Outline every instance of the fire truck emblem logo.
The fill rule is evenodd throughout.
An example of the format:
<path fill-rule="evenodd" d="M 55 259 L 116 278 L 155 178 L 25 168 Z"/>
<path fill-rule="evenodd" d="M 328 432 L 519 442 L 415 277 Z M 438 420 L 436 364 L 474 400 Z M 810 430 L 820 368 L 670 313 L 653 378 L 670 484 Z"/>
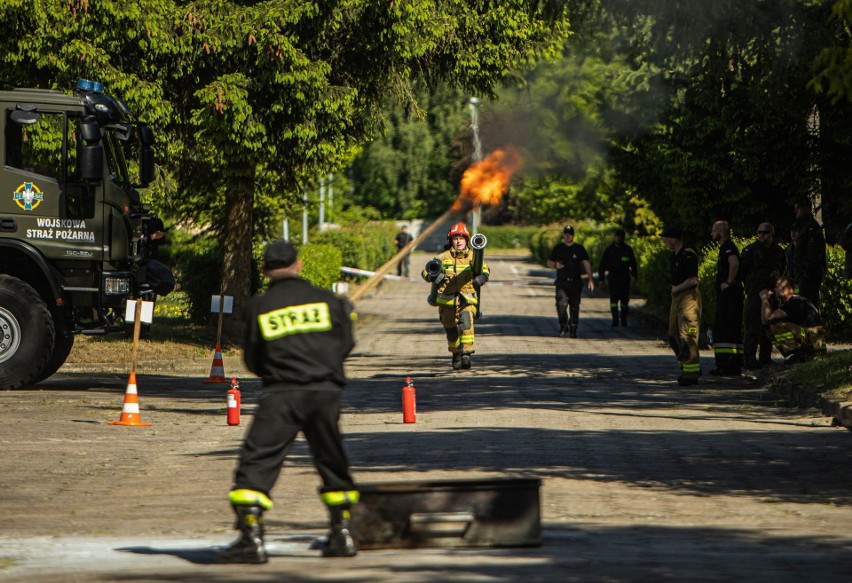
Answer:
<path fill-rule="evenodd" d="M 18 187 L 14 193 L 14 199 L 17 205 L 24 210 L 28 211 L 33 210 L 39 206 L 43 200 L 44 196 L 38 187 L 35 183 L 25 182 Z"/>

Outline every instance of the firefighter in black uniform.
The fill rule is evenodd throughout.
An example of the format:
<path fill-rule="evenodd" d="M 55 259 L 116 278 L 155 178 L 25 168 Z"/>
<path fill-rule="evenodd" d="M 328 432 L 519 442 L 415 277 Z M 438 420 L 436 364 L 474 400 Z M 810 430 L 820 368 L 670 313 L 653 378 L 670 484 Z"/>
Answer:
<path fill-rule="evenodd" d="M 741 375 L 743 349 L 742 336 L 743 288 L 739 280 L 740 256 L 739 250 L 730 237 L 730 225 L 725 221 L 716 221 L 711 230 L 712 240 L 719 244 L 715 281 L 716 307 L 713 329 L 713 346 L 716 366 L 709 374 L 718 376 L 737 376 Z"/>
<path fill-rule="evenodd" d="M 757 231 L 757 240 L 745 246 L 741 252 L 739 278 L 744 285 L 746 295 L 743 312 L 744 332 L 743 336 L 744 356 L 744 368 L 755 369 L 772 363 L 772 343 L 765 333 L 761 317 L 761 303 L 760 293 L 765 290 L 773 290 L 776 279 L 787 272 L 786 253 L 774 240 L 774 227 L 771 223 L 765 222 L 759 225 Z M 757 351 L 758 357 L 754 357 Z"/>
<path fill-rule="evenodd" d="M 809 299 L 818 310 L 821 308 L 820 289 L 823 280 L 827 272 L 827 265 L 826 244 L 822 228 L 813 215 L 809 200 L 805 199 L 794 205 L 794 210 L 799 229 L 799 233 L 795 242 L 793 262 L 793 273 L 799 289 L 799 294 Z"/>
<path fill-rule="evenodd" d="M 223 563 L 264 563 L 268 560 L 263 542 L 263 512 L 272 508 L 271 492 L 284 461 L 300 430 L 310 445 L 316 467 L 323 483 L 318 495 L 330 510 L 331 528 L 323 552 L 324 556 L 353 556 L 358 552 L 349 530 L 350 507 L 360 499 L 351 476 L 338 425 L 340 401 L 346 381 L 342 363 L 354 346 L 352 327 L 353 313 L 347 301 L 298 277 L 303 265 L 291 243 L 280 240 L 270 244 L 264 252 L 264 274 L 272 281 L 266 293 L 251 298 L 245 309 L 246 332 L 244 358 L 247 368 L 262 378 L 263 389 L 253 421 L 245 437 L 229 498 L 237 517 L 236 525 L 242 537 L 217 555 L 216 560 Z"/>
<path fill-rule="evenodd" d="M 560 326 L 560 336 L 564 336 L 567 331 L 571 338 L 577 338 L 580 302 L 585 278 L 590 291 L 594 291 L 594 284 L 589 256 L 585 248 L 581 245 L 574 242 L 574 228 L 570 225 L 563 228 L 563 242 L 558 244 L 553 248 L 547 261 L 547 267 L 557 269 L 555 282 L 556 290 L 556 308 Z"/>
<path fill-rule="evenodd" d="M 681 374 L 678 378 L 678 384 L 682 386 L 698 385 L 700 375 L 700 364 L 698 346 L 698 339 L 701 314 L 701 297 L 698 285 L 698 258 L 696 252 L 683 244 L 683 232 L 677 228 L 667 228 L 661 233 L 665 243 L 673 252 L 671 259 L 671 293 L 672 299 L 669 316 L 668 332 L 670 345 L 676 356 L 681 368 Z"/>
<path fill-rule="evenodd" d="M 626 232 L 622 229 L 617 229 L 613 236 L 613 243 L 605 249 L 598 268 L 598 282 L 607 281 L 610 295 L 610 306 L 612 317 L 612 326 L 627 326 L 627 319 L 629 308 L 630 283 L 638 277 L 638 265 L 632 248 L 624 242 Z"/>

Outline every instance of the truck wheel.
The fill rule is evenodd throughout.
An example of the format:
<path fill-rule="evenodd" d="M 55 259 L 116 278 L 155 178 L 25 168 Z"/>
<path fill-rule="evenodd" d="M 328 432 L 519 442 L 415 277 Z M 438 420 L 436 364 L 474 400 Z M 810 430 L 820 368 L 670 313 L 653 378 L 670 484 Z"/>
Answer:
<path fill-rule="evenodd" d="M 32 382 L 44 368 L 53 350 L 55 330 L 53 320 L 45 302 L 31 286 L 12 276 L 0 275 L 0 389 L 14 389 Z"/>
<path fill-rule="evenodd" d="M 30 382 L 34 383 L 38 383 L 53 375 L 65 362 L 71 351 L 74 343 L 74 336 L 57 332 L 55 337 L 53 349 L 51 354 L 40 373 Z"/>

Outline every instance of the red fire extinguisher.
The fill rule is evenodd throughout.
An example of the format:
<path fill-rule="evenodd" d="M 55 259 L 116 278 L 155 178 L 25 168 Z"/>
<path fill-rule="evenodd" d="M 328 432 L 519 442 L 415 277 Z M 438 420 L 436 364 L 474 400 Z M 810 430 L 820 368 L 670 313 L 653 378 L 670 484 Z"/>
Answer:
<path fill-rule="evenodd" d="M 235 426 L 240 424 L 240 418 L 241 396 L 239 388 L 239 384 L 236 377 L 232 377 L 230 388 L 227 392 L 227 423 L 231 426 Z"/>
<path fill-rule="evenodd" d="M 416 423 L 416 391 L 412 381 L 411 377 L 406 377 L 406 384 L 402 390 L 403 418 L 404 423 Z"/>

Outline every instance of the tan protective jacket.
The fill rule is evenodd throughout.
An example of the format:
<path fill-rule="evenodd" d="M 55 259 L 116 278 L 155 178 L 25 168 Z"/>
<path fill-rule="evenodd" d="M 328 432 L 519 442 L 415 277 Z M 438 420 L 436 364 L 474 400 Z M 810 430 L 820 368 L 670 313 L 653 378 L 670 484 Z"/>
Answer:
<path fill-rule="evenodd" d="M 449 306 L 454 305 L 456 295 L 461 296 L 465 302 L 471 305 L 476 305 L 478 301 L 477 293 L 473 284 L 474 275 L 472 270 L 473 250 L 469 247 L 464 250 L 458 251 L 451 249 L 446 251 L 435 257 L 442 262 L 442 269 L 445 276 L 442 282 L 438 285 L 436 303 L 440 306 Z M 427 269 L 423 269 L 420 277 L 429 282 Z M 491 274 L 487 265 L 483 260 L 482 273 Z"/>

